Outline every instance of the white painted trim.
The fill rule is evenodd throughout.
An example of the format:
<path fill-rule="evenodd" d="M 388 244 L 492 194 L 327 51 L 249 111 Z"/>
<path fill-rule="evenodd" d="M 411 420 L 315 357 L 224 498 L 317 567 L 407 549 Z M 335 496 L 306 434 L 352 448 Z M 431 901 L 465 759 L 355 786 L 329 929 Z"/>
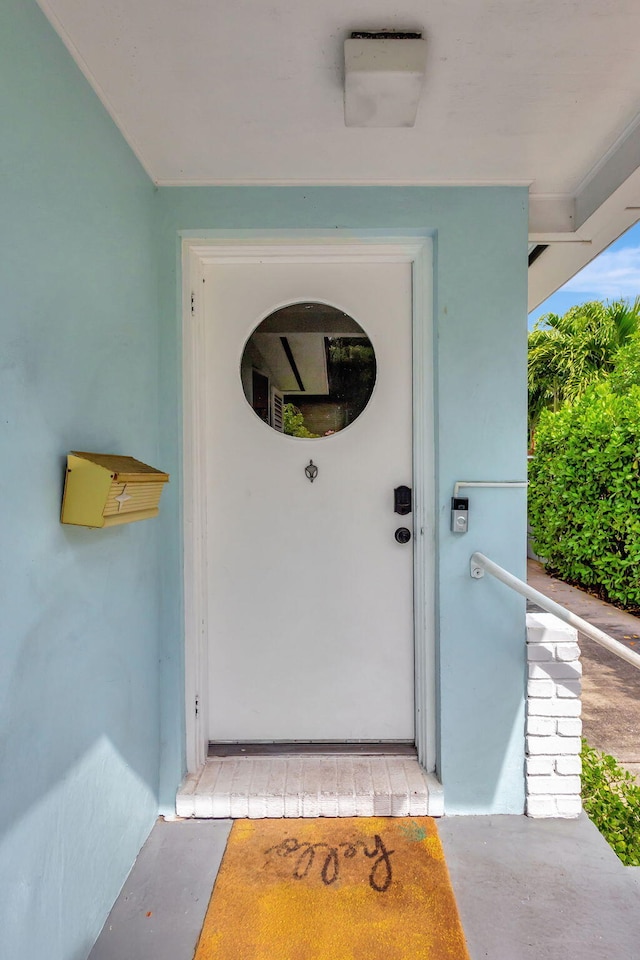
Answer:
<path fill-rule="evenodd" d="M 413 262 L 421 250 L 422 242 L 403 240 L 401 247 L 399 242 L 383 241 L 368 244 L 361 241 L 345 239 L 341 241 L 321 243 L 304 241 L 294 244 L 275 239 L 266 247 L 264 243 L 256 244 L 244 241 L 232 247 L 227 244 L 219 244 L 214 241 L 205 245 L 191 244 L 191 249 L 204 266 L 215 264 L 246 264 L 258 262 L 296 263 L 304 261 L 309 262 L 338 263 L 351 262 Z"/>
<path fill-rule="evenodd" d="M 638 151 L 640 144 L 640 113 L 634 118 L 582 180 L 575 191 L 577 219 L 578 227 L 592 215 L 605 200 L 609 198 L 638 167 Z"/>
<path fill-rule="evenodd" d="M 183 306 L 183 475 L 184 571 L 185 657 L 186 755 L 188 772 L 196 771 L 206 760 L 207 703 L 205 695 L 208 662 L 206 637 L 207 615 L 206 562 L 206 536 L 207 514 L 204 453 L 199 441 L 205 429 L 206 406 L 198 386 L 203 379 L 202 360 L 203 351 L 198 349 L 203 332 L 200 290 L 203 282 L 203 267 L 198 258 L 188 246 L 184 244 L 182 267 Z"/>
<path fill-rule="evenodd" d="M 460 187 L 531 187 L 536 181 L 530 178 L 510 179 L 493 179 L 489 178 L 473 179 L 411 178 L 338 178 L 332 179 L 286 178 L 246 178 L 196 178 L 192 179 L 160 178 L 155 181 L 158 187 L 194 186 L 213 187 L 244 187 L 248 186 L 285 187 L 383 186 L 404 187 L 435 187 L 439 188 Z"/>
<path fill-rule="evenodd" d="M 184 487 L 184 545 L 186 745 L 188 773 L 195 773 L 204 761 L 206 750 L 207 631 L 206 548 L 207 519 L 205 461 L 198 441 L 204 429 L 205 406 L 201 386 L 205 380 L 201 364 L 205 351 L 199 346 L 203 333 L 199 291 L 205 266 L 216 263 L 294 262 L 403 262 L 413 264 L 413 304 L 414 530 L 415 689 L 417 706 L 425 706 L 416 714 L 416 743 L 421 763 L 428 772 L 435 770 L 436 718 L 435 640 L 435 489 L 433 369 L 433 243 L 429 235 L 391 237 L 385 233 L 309 231 L 271 235 L 256 231 L 205 232 L 182 234 L 184 421 L 183 473 Z M 199 718 L 194 717 L 194 699 L 197 693 L 200 701 Z M 191 293 L 196 292 L 194 314 L 191 309 Z"/>
<path fill-rule="evenodd" d="M 436 746 L 436 664 L 435 591 L 436 560 L 435 471 L 435 429 L 433 349 L 433 243 L 422 243 L 413 261 L 413 425 L 414 599 L 416 742 L 420 764 L 430 773 L 435 770 Z"/>
<path fill-rule="evenodd" d="M 570 243 L 591 244 L 592 240 L 588 237 L 584 236 L 578 232 L 562 233 L 537 233 L 533 232 L 528 235 L 528 242 L 536 245 L 540 244 L 563 243 Z"/>

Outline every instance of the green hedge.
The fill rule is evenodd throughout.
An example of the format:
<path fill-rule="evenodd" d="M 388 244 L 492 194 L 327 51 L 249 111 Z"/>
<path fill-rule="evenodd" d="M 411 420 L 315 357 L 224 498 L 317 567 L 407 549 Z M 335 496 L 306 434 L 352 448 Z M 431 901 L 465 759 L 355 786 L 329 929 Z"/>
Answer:
<path fill-rule="evenodd" d="M 640 386 L 625 384 L 627 390 L 619 395 L 607 381 L 592 387 L 576 404 L 563 406 L 557 413 L 543 412 L 537 428 L 534 458 L 530 463 L 529 520 L 533 533 L 533 545 L 537 554 L 544 558 L 547 569 L 564 579 L 598 590 L 606 597 L 632 609 L 640 608 Z"/>
<path fill-rule="evenodd" d="M 583 738 L 582 757 L 582 792 L 583 806 L 588 815 L 624 864 L 632 866 L 640 866 L 640 788 L 631 773 L 623 769 L 613 757 L 591 748 Z"/>

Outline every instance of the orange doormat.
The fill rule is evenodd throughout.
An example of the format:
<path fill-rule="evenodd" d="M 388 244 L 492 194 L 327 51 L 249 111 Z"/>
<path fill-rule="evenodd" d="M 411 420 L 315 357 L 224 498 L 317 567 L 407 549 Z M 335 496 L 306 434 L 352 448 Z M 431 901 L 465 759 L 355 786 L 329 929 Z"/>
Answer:
<path fill-rule="evenodd" d="M 374 818 L 235 820 L 197 947 L 195 960 L 432 960 L 470 960 L 434 819 Z"/>

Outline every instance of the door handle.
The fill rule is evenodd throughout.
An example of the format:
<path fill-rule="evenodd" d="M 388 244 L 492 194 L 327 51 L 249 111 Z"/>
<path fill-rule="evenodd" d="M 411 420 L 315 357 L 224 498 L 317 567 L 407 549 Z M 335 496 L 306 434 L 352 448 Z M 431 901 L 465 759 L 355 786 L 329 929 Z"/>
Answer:
<path fill-rule="evenodd" d="M 405 544 L 409 542 L 411 538 L 411 533 L 409 529 L 405 527 L 399 527 L 395 532 L 394 536 L 396 541 L 401 544 Z"/>

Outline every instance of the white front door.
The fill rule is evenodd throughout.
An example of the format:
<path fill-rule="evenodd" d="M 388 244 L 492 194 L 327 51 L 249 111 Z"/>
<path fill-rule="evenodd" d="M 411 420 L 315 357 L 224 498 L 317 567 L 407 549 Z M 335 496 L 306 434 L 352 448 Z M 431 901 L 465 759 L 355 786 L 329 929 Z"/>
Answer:
<path fill-rule="evenodd" d="M 214 741 L 285 741 L 414 740 L 413 543 L 398 543 L 393 535 L 399 526 L 412 530 L 412 516 L 394 513 L 394 488 L 412 484 L 411 263 L 278 262 L 274 263 L 214 263 L 203 268 L 205 410 L 208 619 L 208 737 Z M 373 345 L 377 365 L 374 390 L 364 410 L 347 428 L 316 439 L 295 438 L 270 427 L 249 404 L 240 369 L 245 345 L 255 328 L 278 309 L 291 304 L 328 304 L 358 323 Z M 272 402 L 293 386 L 282 387 L 272 369 L 270 383 L 254 380 L 256 391 L 268 387 Z M 318 473 L 312 483 L 304 470 L 312 460 Z M 270 378 L 264 368 L 255 375 Z"/>

